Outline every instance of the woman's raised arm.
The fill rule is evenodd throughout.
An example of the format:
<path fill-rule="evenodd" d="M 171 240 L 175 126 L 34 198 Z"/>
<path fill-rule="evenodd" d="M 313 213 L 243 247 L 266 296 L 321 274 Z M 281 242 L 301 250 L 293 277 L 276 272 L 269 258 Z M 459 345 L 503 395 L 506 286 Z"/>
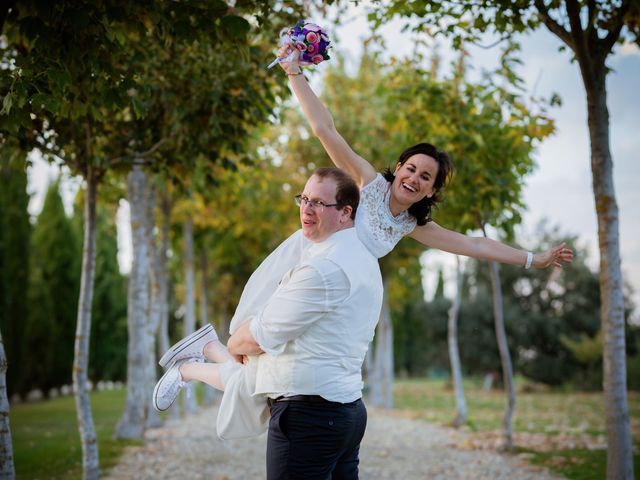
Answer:
<path fill-rule="evenodd" d="M 409 236 L 415 239 L 424 245 L 459 255 L 469 256 L 477 259 L 490 260 L 516 265 L 526 266 L 528 261 L 528 252 L 506 245 L 495 240 L 484 237 L 470 237 L 442 227 L 433 222 L 429 222 L 422 226 L 417 226 Z M 573 251 L 563 243 L 544 252 L 536 253 L 532 255 L 530 266 L 541 268 L 552 266 L 561 267 L 563 263 L 571 263 L 573 259 Z"/>
<path fill-rule="evenodd" d="M 357 154 L 337 131 L 332 117 L 329 111 L 313 91 L 302 74 L 298 61 L 299 51 L 290 45 L 285 45 L 280 49 L 278 56 L 285 59 L 293 48 L 295 57 L 292 61 L 284 61 L 279 63 L 288 76 L 292 89 L 314 134 L 321 142 L 325 150 L 335 165 L 344 170 L 356 181 L 361 188 L 375 178 L 376 172 L 372 165 L 366 160 Z"/>

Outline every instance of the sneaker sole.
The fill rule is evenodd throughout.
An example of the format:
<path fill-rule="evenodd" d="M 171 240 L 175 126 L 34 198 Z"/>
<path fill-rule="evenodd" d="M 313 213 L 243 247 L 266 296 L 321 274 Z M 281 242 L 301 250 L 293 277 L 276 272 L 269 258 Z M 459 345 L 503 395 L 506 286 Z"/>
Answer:
<path fill-rule="evenodd" d="M 165 368 L 171 364 L 174 358 L 178 355 L 185 349 L 202 338 L 214 329 L 210 324 L 208 324 L 174 345 L 165 353 L 159 361 L 159 365 Z"/>

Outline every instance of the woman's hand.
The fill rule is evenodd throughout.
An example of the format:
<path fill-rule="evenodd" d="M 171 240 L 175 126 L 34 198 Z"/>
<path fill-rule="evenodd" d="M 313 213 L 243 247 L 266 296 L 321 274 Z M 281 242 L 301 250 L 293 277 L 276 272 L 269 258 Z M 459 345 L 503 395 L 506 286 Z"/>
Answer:
<path fill-rule="evenodd" d="M 573 251 L 565 246 L 567 244 L 563 243 L 544 252 L 535 254 L 533 261 L 533 266 L 540 268 L 545 268 L 549 266 L 562 267 L 564 263 L 571 263 L 573 259 Z"/>
<path fill-rule="evenodd" d="M 290 42 L 288 42 L 279 48 L 277 56 L 282 59 L 279 64 L 284 71 L 288 74 L 298 74 L 302 71 L 299 63 L 300 51 Z"/>

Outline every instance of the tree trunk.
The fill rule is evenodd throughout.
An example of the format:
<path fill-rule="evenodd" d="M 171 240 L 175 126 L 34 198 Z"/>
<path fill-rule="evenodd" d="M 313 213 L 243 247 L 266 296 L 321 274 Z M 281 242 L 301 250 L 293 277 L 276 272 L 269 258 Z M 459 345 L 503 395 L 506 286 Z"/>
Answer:
<path fill-rule="evenodd" d="M 99 478 L 99 462 L 97 438 L 93 420 L 89 395 L 88 374 L 89 350 L 95 267 L 96 245 L 96 203 L 98 179 L 96 172 L 88 165 L 86 176 L 87 190 L 85 195 L 84 218 L 84 236 L 81 281 L 78 305 L 76 333 L 74 349 L 73 374 L 73 387 L 76 405 L 78 426 L 80 434 L 83 454 L 83 478 L 86 480 Z"/>
<path fill-rule="evenodd" d="M 205 249 L 203 248 L 200 253 L 200 272 L 201 276 L 200 289 L 200 325 L 204 326 L 209 323 L 208 312 L 207 289 L 207 258 Z M 213 405 L 217 396 L 217 390 L 210 386 L 211 385 L 203 384 L 204 394 L 204 405 Z"/>
<path fill-rule="evenodd" d="M 457 332 L 457 323 L 461 300 L 463 284 L 463 269 L 460 261 L 460 257 L 456 255 L 456 292 L 451 306 L 448 312 L 448 343 L 452 377 L 454 387 L 456 404 L 456 416 L 453 422 L 453 426 L 457 428 L 466 423 L 467 419 L 467 411 L 462 378 L 461 366 L 458 347 Z"/>
<path fill-rule="evenodd" d="M 195 284 L 194 261 L 193 232 L 193 221 L 189 217 L 183 224 L 184 259 L 185 277 L 185 305 L 184 328 L 183 335 L 187 336 L 195 331 Z M 194 413 L 197 409 L 197 405 L 193 383 L 189 382 L 185 388 L 185 413 Z"/>
<path fill-rule="evenodd" d="M 9 403 L 7 395 L 6 373 L 8 364 L 0 331 L 0 479 L 11 479 L 15 478 L 15 473 L 13 456 L 12 439 L 10 430 L 9 413 Z"/>
<path fill-rule="evenodd" d="M 168 194 L 164 191 L 161 195 L 162 227 L 161 246 L 158 258 L 158 265 L 160 292 L 160 323 L 158 331 L 158 336 L 159 354 L 163 354 L 170 348 L 169 337 L 169 278 L 167 262 L 169 247 L 169 232 L 171 220 L 171 215 L 172 205 Z"/>
<path fill-rule="evenodd" d="M 154 183 L 149 180 L 145 193 L 145 234 L 146 238 L 149 270 L 149 299 L 147 324 L 148 350 L 146 357 L 148 382 L 147 389 L 148 412 L 146 424 L 146 428 L 155 428 L 161 426 L 163 422 L 158 412 L 152 406 L 152 396 L 157 377 L 156 339 L 160 323 L 161 309 L 160 295 L 161 297 L 159 257 L 155 231 L 155 214 L 157 195 Z"/>
<path fill-rule="evenodd" d="M 606 84 L 606 68 L 603 64 L 590 83 L 591 88 L 586 87 L 589 132 L 590 136 L 592 179 L 597 217 L 600 258 L 600 270 L 601 322 L 604 335 L 603 353 L 605 413 L 608 443 L 607 479 L 630 479 L 634 478 L 633 465 L 633 454 L 627 398 L 625 345 L 625 329 L 623 283 L 619 244 L 619 216 L 613 178 L 613 162 L 611 156 L 609 142 L 609 116 L 607 107 Z"/>
<path fill-rule="evenodd" d="M 490 261 L 490 275 L 493 294 L 494 316 L 495 331 L 500 355 L 503 374 L 503 380 L 508 399 L 503 420 L 504 450 L 510 450 L 514 449 L 513 436 L 512 419 L 515 407 L 516 400 L 512 366 L 504 323 L 503 302 L 498 263 L 494 261 Z"/>
<path fill-rule="evenodd" d="M 370 401 L 373 406 L 389 409 L 393 407 L 393 386 L 394 374 L 393 351 L 393 332 L 387 293 L 388 289 L 385 281 L 382 309 L 380 315 L 380 319 L 376 331 L 376 345 L 374 359 L 374 373 L 371 385 L 371 394 Z"/>
<path fill-rule="evenodd" d="M 128 337 L 127 392 L 125 411 L 116 429 L 115 438 L 141 439 L 144 434 L 149 407 L 149 402 L 147 358 L 149 353 L 147 327 L 147 310 L 149 303 L 149 279 L 148 248 L 145 229 L 145 192 L 146 176 L 140 165 L 135 165 L 128 177 L 128 198 L 130 206 L 130 213 L 132 240 L 132 265 L 129 279 L 128 302 Z"/>
<path fill-rule="evenodd" d="M 169 331 L 169 315 L 170 277 L 168 268 L 169 236 L 169 232 L 171 224 L 171 218 L 172 204 L 170 194 L 165 190 L 160 193 L 160 201 L 162 216 L 162 229 L 161 245 L 159 256 L 160 304 L 160 324 L 158 330 L 158 345 L 159 355 L 161 356 L 170 348 Z M 167 419 L 176 420 L 180 419 L 181 413 L 180 403 L 178 400 L 169 410 Z"/>

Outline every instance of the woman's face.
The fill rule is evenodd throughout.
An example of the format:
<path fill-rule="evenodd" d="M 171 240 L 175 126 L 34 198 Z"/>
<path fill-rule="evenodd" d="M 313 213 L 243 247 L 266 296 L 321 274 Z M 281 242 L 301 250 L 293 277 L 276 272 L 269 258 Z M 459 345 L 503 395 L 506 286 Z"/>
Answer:
<path fill-rule="evenodd" d="M 439 167 L 437 161 L 433 158 L 425 154 L 419 153 L 410 157 L 402 164 L 398 163 L 394 172 L 395 178 L 391 190 L 391 195 L 398 204 L 408 207 L 426 197 L 431 197 L 435 193 L 434 188 L 434 184 Z"/>

